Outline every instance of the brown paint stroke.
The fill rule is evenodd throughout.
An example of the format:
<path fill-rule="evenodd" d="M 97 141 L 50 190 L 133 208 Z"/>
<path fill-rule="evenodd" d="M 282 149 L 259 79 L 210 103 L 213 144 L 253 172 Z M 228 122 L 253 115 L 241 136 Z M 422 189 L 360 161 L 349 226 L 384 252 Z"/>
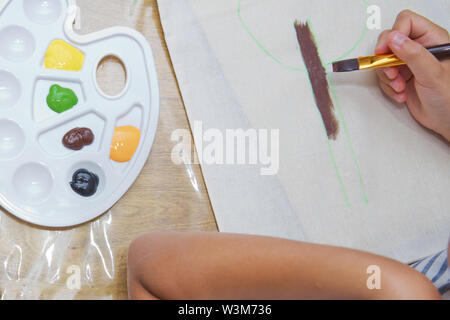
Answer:
<path fill-rule="evenodd" d="M 333 102 L 329 90 L 329 85 L 326 72 L 319 55 L 318 49 L 308 23 L 302 23 L 295 21 L 295 27 L 304 62 L 308 71 L 310 82 L 311 82 L 316 104 L 321 114 L 326 130 L 329 139 L 336 140 L 339 130 L 339 125 L 335 115 Z"/>

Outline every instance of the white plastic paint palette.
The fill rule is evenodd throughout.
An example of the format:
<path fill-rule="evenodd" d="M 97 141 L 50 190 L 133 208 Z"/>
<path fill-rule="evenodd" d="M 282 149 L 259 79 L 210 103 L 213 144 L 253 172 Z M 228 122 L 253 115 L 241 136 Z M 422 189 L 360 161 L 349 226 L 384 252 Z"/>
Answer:
<path fill-rule="evenodd" d="M 157 126 L 159 110 L 159 97 L 157 79 L 151 49 L 143 36 L 132 29 L 119 27 L 83 36 L 76 34 L 73 30 L 77 9 L 75 0 L 16 0 L 0 2 L 0 204 L 11 213 L 22 219 L 35 224 L 51 227 L 73 226 L 93 219 L 105 212 L 119 200 L 137 178 L 147 159 L 153 142 Z M 63 40 L 84 53 L 84 62 L 81 71 L 70 71 L 47 69 L 44 64 L 44 57 L 50 43 L 55 40 Z M 96 80 L 97 67 L 103 58 L 111 55 L 119 58 L 125 66 L 127 78 L 125 88 L 118 96 L 108 96 L 101 91 Z M 110 150 L 114 131 L 117 126 L 134 126 L 141 131 L 139 145 L 132 159 L 127 162 L 116 162 L 110 159 Z M 49 109 L 45 100 L 53 83 L 73 90 L 78 97 L 78 104 L 70 110 L 59 114 Z M 74 172 L 79 169 L 85 169 L 96 174 L 99 178 L 98 190 L 92 197 L 83 197 L 73 191 L 69 183 Z M 66 133 L 77 126 L 91 128 L 95 136 L 94 143 L 78 151 L 70 150 L 64 147 L 61 140 Z"/>

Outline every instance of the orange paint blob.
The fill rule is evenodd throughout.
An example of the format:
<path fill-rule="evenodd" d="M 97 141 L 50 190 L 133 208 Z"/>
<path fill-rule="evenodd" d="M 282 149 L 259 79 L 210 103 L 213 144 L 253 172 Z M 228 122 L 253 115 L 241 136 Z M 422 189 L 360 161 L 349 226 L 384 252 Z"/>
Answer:
<path fill-rule="evenodd" d="M 130 161 L 133 157 L 138 147 L 140 139 L 141 131 L 133 126 L 123 126 L 115 128 L 115 129 L 112 141 L 111 148 L 110 158 L 117 162 L 126 162 Z"/>

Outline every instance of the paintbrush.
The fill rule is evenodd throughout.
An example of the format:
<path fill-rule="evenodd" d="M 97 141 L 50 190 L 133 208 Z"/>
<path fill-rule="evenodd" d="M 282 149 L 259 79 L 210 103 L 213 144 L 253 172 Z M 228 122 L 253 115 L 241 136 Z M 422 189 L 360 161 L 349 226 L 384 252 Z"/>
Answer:
<path fill-rule="evenodd" d="M 386 54 L 384 55 L 378 55 L 362 57 L 347 60 L 337 61 L 333 63 L 333 72 L 347 72 L 361 70 L 399 66 L 407 64 L 393 54 Z M 428 51 L 434 55 L 437 59 L 441 60 L 450 58 L 450 43 L 446 44 L 427 48 Z"/>

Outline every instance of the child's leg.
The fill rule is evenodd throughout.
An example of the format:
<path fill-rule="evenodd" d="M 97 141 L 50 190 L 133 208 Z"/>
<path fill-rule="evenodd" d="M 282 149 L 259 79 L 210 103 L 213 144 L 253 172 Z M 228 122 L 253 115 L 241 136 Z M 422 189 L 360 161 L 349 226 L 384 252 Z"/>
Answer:
<path fill-rule="evenodd" d="M 135 299 L 370 299 L 440 299 L 439 293 L 426 277 L 408 266 L 386 258 L 358 251 L 335 247 L 315 245 L 293 241 L 264 237 L 215 233 L 155 233 L 139 237 L 131 244 L 128 261 L 128 280 L 130 298 Z M 367 285 L 368 277 L 367 268 L 372 265 L 380 266 L 381 272 L 381 290 L 368 290 Z"/>

